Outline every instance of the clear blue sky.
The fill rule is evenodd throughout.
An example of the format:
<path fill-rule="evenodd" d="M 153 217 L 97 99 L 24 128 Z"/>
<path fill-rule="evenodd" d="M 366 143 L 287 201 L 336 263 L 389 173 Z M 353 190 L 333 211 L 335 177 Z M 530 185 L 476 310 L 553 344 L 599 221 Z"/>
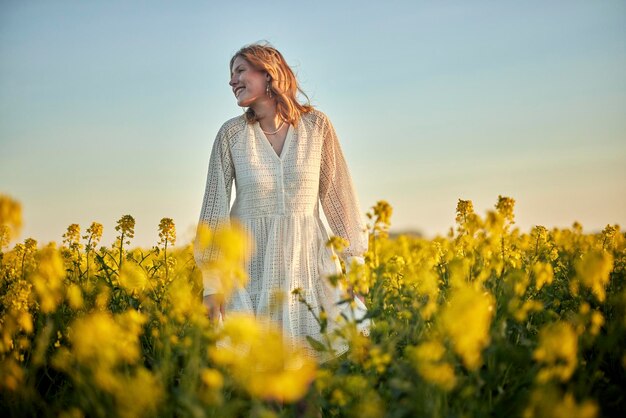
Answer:
<path fill-rule="evenodd" d="M 472 199 L 479 215 L 492 208 L 499 194 L 516 198 L 516 223 L 525 231 L 533 225 L 568 227 L 577 219 L 587 232 L 600 229 L 608 223 L 626 224 L 626 1 L 398 1 L 382 2 L 340 1 L 293 2 L 23 1 L 0 1 L 0 191 L 20 200 L 24 208 L 25 226 L 21 237 L 60 242 L 67 225 L 78 222 L 84 231 L 93 220 L 105 224 L 104 245 L 113 242 L 115 221 L 127 213 L 137 220 L 135 245 L 150 246 L 158 241 L 157 226 L 163 216 L 176 220 L 180 243 L 190 239 L 200 211 L 209 156 L 216 132 L 224 121 L 240 113 L 228 85 L 228 59 L 243 44 L 266 39 L 283 52 L 315 106 L 329 115 L 338 133 L 356 185 L 364 212 L 381 198 L 394 205 L 393 230 L 417 229 L 429 236 L 444 234 L 453 223 L 457 199 Z"/>

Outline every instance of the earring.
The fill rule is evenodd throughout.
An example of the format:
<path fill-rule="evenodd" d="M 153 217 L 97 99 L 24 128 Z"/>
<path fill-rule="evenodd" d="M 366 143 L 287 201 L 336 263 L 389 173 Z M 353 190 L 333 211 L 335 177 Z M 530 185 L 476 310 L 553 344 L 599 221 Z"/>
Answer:
<path fill-rule="evenodd" d="M 272 98 L 272 90 L 271 92 L 269 81 L 266 85 L 266 94 L 270 97 L 268 98 Z"/>

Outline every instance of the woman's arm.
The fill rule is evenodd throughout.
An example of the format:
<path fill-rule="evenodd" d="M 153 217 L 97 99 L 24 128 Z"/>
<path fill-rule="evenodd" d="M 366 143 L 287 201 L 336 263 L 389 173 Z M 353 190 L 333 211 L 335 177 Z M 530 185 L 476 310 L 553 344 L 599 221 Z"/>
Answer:
<path fill-rule="evenodd" d="M 223 125 L 217 135 L 213 146 L 210 158 L 204 197 L 194 245 L 194 258 L 202 273 L 203 283 L 203 294 L 205 301 L 207 295 L 222 294 L 222 284 L 219 276 L 210 270 L 210 262 L 219 258 L 219 250 L 211 241 L 215 231 L 230 226 L 230 204 L 234 169 L 225 128 Z"/>
<path fill-rule="evenodd" d="M 349 244 L 342 254 L 347 268 L 354 262 L 364 264 L 364 255 L 368 248 L 368 234 L 366 224 L 361 213 L 358 199 L 347 164 L 340 146 L 339 141 L 333 126 L 328 118 L 324 116 L 322 154 L 320 180 L 320 201 L 330 227 L 334 234 L 347 240 Z"/>

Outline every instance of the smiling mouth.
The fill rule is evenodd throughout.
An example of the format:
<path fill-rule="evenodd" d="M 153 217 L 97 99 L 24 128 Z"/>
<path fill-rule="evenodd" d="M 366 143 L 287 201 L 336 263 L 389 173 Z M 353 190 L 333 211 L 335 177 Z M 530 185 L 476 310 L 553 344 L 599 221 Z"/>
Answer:
<path fill-rule="evenodd" d="M 243 86 L 238 88 L 234 90 L 234 95 L 237 97 L 240 93 L 240 92 L 244 90 Z"/>

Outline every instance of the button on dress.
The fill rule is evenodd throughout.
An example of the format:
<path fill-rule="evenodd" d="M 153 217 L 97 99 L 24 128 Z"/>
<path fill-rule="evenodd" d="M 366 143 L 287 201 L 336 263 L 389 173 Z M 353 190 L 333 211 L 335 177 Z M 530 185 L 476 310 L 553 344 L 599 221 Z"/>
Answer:
<path fill-rule="evenodd" d="M 344 238 L 350 243 L 341 255 L 348 263 L 355 259 L 360 262 L 368 247 L 368 233 L 352 180 L 335 131 L 328 117 L 320 111 L 313 110 L 302 115 L 296 127 L 290 124 L 280 156 L 275 152 L 258 123 L 248 124 L 243 115 L 230 119 L 219 130 L 212 149 L 200 221 L 213 229 L 227 226 L 234 218 L 246 230 L 254 250 L 245 262 L 249 280 L 244 288 L 236 288 L 227 303 L 226 311 L 248 312 L 278 325 L 291 340 L 302 340 L 306 335 L 321 340 L 319 325 L 307 308 L 291 292 L 297 288 L 318 315 L 322 306 L 328 315 L 330 331 L 336 324 L 335 320 L 345 306 L 337 306 L 342 292 L 330 285 L 327 276 L 341 273 L 341 267 L 333 249 L 325 247 L 330 235 L 319 216 L 321 206 L 333 234 Z M 202 269 L 204 294 L 220 293 L 220 280 Z M 194 254 L 198 267 L 220 255 L 218 251 L 210 246 L 201 251 L 197 244 Z M 343 342 L 335 347 L 337 356 L 348 348 Z M 236 189 L 235 201 L 230 208 L 233 181 Z M 319 354 L 309 347 L 309 355 L 319 359 Z M 369 322 L 364 320 L 361 330 L 365 332 Z M 361 311 L 366 308 L 358 301 Z"/>

